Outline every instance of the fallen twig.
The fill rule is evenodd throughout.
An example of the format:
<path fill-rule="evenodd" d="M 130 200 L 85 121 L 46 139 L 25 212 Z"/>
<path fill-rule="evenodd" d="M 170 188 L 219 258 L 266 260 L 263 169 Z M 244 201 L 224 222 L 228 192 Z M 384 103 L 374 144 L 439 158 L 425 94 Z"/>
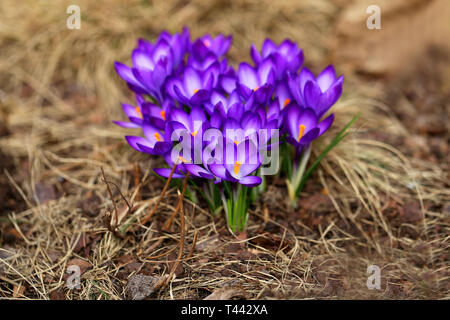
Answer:
<path fill-rule="evenodd" d="M 172 178 L 174 172 L 176 168 L 177 164 L 175 163 L 172 168 L 171 172 L 159 198 L 158 199 L 154 207 L 150 213 L 142 219 L 141 224 L 144 225 L 148 222 L 155 213 L 166 192 L 168 188 L 170 182 Z"/>

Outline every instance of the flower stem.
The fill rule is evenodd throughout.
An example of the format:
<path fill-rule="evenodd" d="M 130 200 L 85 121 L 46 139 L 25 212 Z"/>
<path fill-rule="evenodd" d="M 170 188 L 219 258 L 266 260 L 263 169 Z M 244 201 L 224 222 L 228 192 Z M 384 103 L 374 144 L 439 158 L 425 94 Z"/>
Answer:
<path fill-rule="evenodd" d="M 311 144 L 309 144 L 307 148 L 302 152 L 301 158 L 299 164 L 294 166 L 293 174 L 292 175 L 292 179 L 287 181 L 288 192 L 290 199 L 292 207 L 296 208 L 297 206 L 298 188 L 302 180 L 303 175 L 305 172 L 307 164 L 311 154 Z"/>
<path fill-rule="evenodd" d="M 248 197 L 247 199 L 248 187 L 239 184 L 232 189 L 228 182 L 224 182 L 225 191 L 222 195 L 222 200 L 226 215 L 229 228 L 233 233 L 243 231 L 247 225 L 248 217 Z"/>

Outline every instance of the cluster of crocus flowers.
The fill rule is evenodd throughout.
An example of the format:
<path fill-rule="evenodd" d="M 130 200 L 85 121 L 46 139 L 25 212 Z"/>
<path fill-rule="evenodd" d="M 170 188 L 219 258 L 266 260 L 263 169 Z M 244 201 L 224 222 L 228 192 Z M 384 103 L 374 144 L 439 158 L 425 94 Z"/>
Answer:
<path fill-rule="evenodd" d="M 142 134 L 126 136 L 127 143 L 138 151 L 164 157 L 169 168 L 154 169 L 157 174 L 165 177 L 182 178 L 189 174 L 193 183 L 207 200 L 213 210 L 223 207 L 227 215 L 229 226 L 234 231 L 244 229 L 247 219 L 247 211 L 251 196 L 247 189 L 261 184 L 264 178 L 263 164 L 270 162 L 280 163 L 280 159 L 273 159 L 274 150 L 291 145 L 297 154 L 291 161 L 295 170 L 288 172 L 288 190 L 296 189 L 302 165 L 306 164 L 312 142 L 326 132 L 334 120 L 334 114 L 327 115 L 330 108 L 339 98 L 342 92 L 343 76 L 337 77 L 333 66 L 326 67 L 317 77 L 302 65 L 304 60 L 303 51 L 293 41 L 285 40 L 278 45 L 269 39 L 264 42 L 260 51 L 252 44 L 250 52 L 253 64 L 241 62 L 236 69 L 229 65 L 225 56 L 232 43 L 232 38 L 221 35 L 214 38 L 207 34 L 193 41 L 186 27 L 182 32 L 173 35 L 163 31 L 154 43 L 140 39 L 131 56 L 132 65 L 128 66 L 119 62 L 115 62 L 116 71 L 136 96 L 136 105 L 123 104 L 123 109 L 130 122 L 116 121 L 117 126 L 141 129 Z M 291 198 L 296 196 L 289 191 Z M 272 174 L 280 172 L 276 169 Z"/>

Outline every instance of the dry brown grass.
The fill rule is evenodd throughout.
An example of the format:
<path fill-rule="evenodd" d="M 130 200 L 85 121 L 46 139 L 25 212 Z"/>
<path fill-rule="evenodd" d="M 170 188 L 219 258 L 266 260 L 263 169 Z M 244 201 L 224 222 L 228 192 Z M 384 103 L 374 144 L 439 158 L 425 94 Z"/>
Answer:
<path fill-rule="evenodd" d="M 179 31 L 183 25 L 189 26 L 194 37 L 207 32 L 233 34 L 234 44 L 230 54 L 232 60 L 248 59 L 249 42 L 260 44 L 266 36 L 279 41 L 288 36 L 304 47 L 309 65 L 316 71 L 328 63 L 326 46 L 338 9 L 332 1 L 219 1 L 199 0 L 186 4 L 182 1 L 156 1 L 148 5 L 141 1 L 71 1 L 51 2 L 2 0 L 0 4 L 0 123 L 8 131 L 0 137 L 3 177 L 19 205 L 0 213 L 0 298 L 48 299 L 57 295 L 70 299 L 124 299 L 127 279 L 134 274 L 168 275 L 175 260 L 180 236 L 180 221 L 176 218 L 170 232 L 160 231 L 176 206 L 177 190 L 171 187 L 149 225 L 142 226 L 139 221 L 151 211 L 164 185 L 150 171 L 161 161 L 136 152 L 127 146 L 123 138 L 126 131 L 112 125 L 110 120 L 122 118 L 120 102 L 132 102 L 132 97 L 113 70 L 113 60 L 127 61 L 138 37 L 153 38 L 164 28 L 172 32 Z M 392 115 L 391 108 L 376 100 L 380 88 L 367 87 L 348 75 L 343 99 L 336 107 L 335 132 L 359 110 L 363 114 L 354 129 L 354 133 L 328 156 L 303 193 L 303 200 L 321 198 L 319 209 L 306 202 L 295 212 L 285 203 L 285 188 L 276 179 L 251 213 L 246 239 L 240 241 L 229 234 L 222 216 L 213 216 L 202 203 L 195 205 L 184 199 L 186 232 L 183 259 L 174 279 L 163 289 L 157 291 L 151 298 L 167 299 L 202 298 L 218 288 L 231 287 L 243 297 L 252 299 L 291 298 L 449 298 L 449 268 L 448 167 L 408 157 L 390 143 L 374 139 L 373 133 L 381 132 L 393 138 L 406 137 L 409 131 Z M 102 166 L 108 180 L 114 181 L 135 207 L 121 224 L 125 239 L 115 237 L 106 229 L 103 218 L 113 207 L 100 172 Z M 92 266 L 82 275 L 82 290 L 68 290 L 65 286 L 65 269 L 73 258 L 83 259 Z M 82 12 L 82 30 L 66 30 L 66 7 L 74 2 L 80 5 Z M 369 291 L 366 287 L 366 267 L 377 263 L 382 269 L 382 291 Z M 39 193 L 42 184 L 54 186 L 58 195 L 42 204 Z M 92 238 L 86 252 L 75 247 L 85 234 Z M 114 196 L 121 211 L 126 204 L 115 190 Z M 190 258 L 189 252 L 198 235 L 196 248 Z M 140 166 L 140 175 L 135 175 L 135 164 Z M 137 188 L 136 177 L 142 184 Z"/>

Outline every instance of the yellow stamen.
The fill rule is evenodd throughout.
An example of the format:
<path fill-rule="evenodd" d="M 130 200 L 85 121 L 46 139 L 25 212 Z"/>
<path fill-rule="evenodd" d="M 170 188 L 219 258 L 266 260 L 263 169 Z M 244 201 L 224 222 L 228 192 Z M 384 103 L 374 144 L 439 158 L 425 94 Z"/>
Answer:
<path fill-rule="evenodd" d="M 157 131 L 155 134 L 154 132 L 154 135 L 157 141 L 159 142 L 163 141 L 162 137 L 161 136 Z"/>
<path fill-rule="evenodd" d="M 179 160 L 180 159 L 182 163 L 188 163 L 188 162 L 183 156 L 179 156 Z"/>
<path fill-rule="evenodd" d="M 236 161 L 234 165 L 234 173 L 237 175 L 239 172 L 240 168 L 242 164 L 238 161 Z"/>
<path fill-rule="evenodd" d="M 237 145 L 238 145 L 238 141 L 236 140 L 233 142 Z"/>
<path fill-rule="evenodd" d="M 195 94 L 200 90 L 198 89 L 194 89 L 193 92 L 193 94 Z"/>
<path fill-rule="evenodd" d="M 138 105 L 135 109 L 141 119 L 142 117 L 143 119 L 143 115 L 142 114 L 139 106 Z"/>
<path fill-rule="evenodd" d="M 198 131 L 197 129 L 196 131 L 192 132 L 192 136 L 195 137 L 197 135 Z"/>
<path fill-rule="evenodd" d="M 258 86 L 254 88 L 254 89 L 252 90 L 256 92 L 259 88 Z"/>
<path fill-rule="evenodd" d="M 160 114 L 163 119 L 163 120 L 167 120 L 166 119 L 165 111 L 163 109 L 160 113 Z"/>
<path fill-rule="evenodd" d="M 297 138 L 298 142 L 300 142 L 301 138 L 303 137 L 304 133 L 306 127 L 302 124 L 300 124 L 299 127 L 299 131 L 298 140 Z"/>
<path fill-rule="evenodd" d="M 283 108 L 287 106 L 289 104 L 291 100 L 288 98 L 287 97 L 284 101 Z"/>

